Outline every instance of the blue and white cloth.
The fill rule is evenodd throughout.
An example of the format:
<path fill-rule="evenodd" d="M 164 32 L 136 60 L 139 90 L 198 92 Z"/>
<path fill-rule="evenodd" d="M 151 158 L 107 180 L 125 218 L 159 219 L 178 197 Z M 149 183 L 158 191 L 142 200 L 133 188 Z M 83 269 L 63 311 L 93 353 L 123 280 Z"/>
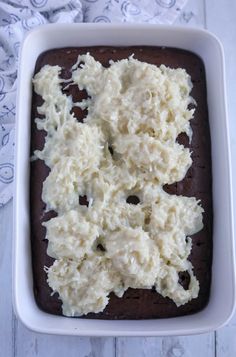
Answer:
<path fill-rule="evenodd" d="M 141 22 L 165 24 L 172 24 L 187 1 L 188 0 L 69 0 L 0 0 L 0 208 L 12 198 L 13 192 L 14 168 L 14 132 L 16 104 L 15 104 L 17 81 L 17 65 L 19 48 L 26 32 L 35 27 L 47 23 L 98 22 Z"/>

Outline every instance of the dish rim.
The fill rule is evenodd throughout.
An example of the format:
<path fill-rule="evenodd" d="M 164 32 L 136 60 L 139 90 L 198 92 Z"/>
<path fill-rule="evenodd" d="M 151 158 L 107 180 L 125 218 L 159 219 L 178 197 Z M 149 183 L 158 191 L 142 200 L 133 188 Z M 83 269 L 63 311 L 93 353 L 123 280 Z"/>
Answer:
<path fill-rule="evenodd" d="M 233 268 L 232 277 L 232 293 L 234 302 L 231 307 L 230 312 L 220 321 L 214 324 L 209 321 L 208 325 L 202 326 L 202 328 L 184 329 L 169 331 L 146 331 L 132 330 L 123 332 L 114 329 L 112 330 L 108 329 L 104 330 L 100 329 L 79 331 L 75 329 L 73 331 L 57 328 L 51 328 L 43 326 L 36 326 L 29 321 L 24 315 L 19 305 L 19 287 L 17 283 L 18 274 L 17 269 L 19 262 L 18 251 L 19 239 L 19 219 L 20 215 L 19 204 L 19 199 L 18 168 L 20 164 L 20 150 L 16 150 L 15 165 L 17 171 L 14 187 L 14 223 L 13 256 L 13 305 L 16 314 L 25 325 L 30 329 L 38 332 L 86 336 L 157 336 L 187 334 L 202 333 L 212 331 L 226 324 L 233 315 L 235 307 L 235 273 Z M 119 30 L 124 27 L 127 31 L 134 29 L 146 31 L 148 29 L 154 31 L 163 31 L 170 34 L 176 32 L 179 34 L 193 34 L 209 38 L 215 42 L 221 57 L 222 73 L 222 83 L 223 95 L 222 100 L 224 108 L 224 118 L 226 141 L 227 146 L 226 150 L 228 174 L 229 194 L 228 201 L 230 208 L 230 215 L 229 219 L 231 223 L 229 229 L 231 237 L 231 244 L 232 250 L 230 258 L 233 264 L 235 260 L 234 253 L 234 238 L 232 190 L 232 181 L 231 174 L 229 138 L 227 108 L 225 104 L 226 99 L 225 72 L 225 65 L 223 47 L 221 43 L 217 37 L 206 30 L 193 28 L 185 28 L 178 26 L 171 26 L 143 24 L 118 24 L 114 23 L 110 24 L 55 24 L 43 25 L 32 30 L 27 34 L 20 50 L 20 62 L 18 79 L 19 87 L 25 75 L 22 72 L 22 62 L 26 54 L 24 53 L 29 41 L 31 41 L 41 33 L 46 31 L 68 30 L 68 28 L 75 30 L 84 29 L 86 28 L 91 31 L 107 30 L 108 29 Z M 17 142 L 16 148 L 21 147 L 19 140 L 20 134 L 20 114 L 18 109 L 22 104 L 22 95 L 19 88 L 17 92 L 16 134 Z M 112 320 L 110 321 L 120 324 L 130 320 L 124 320 L 120 321 Z M 160 321 L 164 319 L 152 319 L 152 321 Z M 178 317 L 173 319 L 180 319 L 183 317 Z M 196 312 L 194 315 L 200 314 Z M 94 320 L 98 322 L 102 320 Z M 52 315 L 47 314 L 47 317 Z"/>

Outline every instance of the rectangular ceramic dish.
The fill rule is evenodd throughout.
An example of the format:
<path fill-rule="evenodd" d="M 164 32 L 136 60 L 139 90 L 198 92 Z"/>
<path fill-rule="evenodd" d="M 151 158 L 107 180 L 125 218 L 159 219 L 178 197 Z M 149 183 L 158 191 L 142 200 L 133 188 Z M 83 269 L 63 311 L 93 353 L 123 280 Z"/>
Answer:
<path fill-rule="evenodd" d="M 228 138 L 228 128 L 225 98 L 224 60 L 222 46 L 215 36 L 204 30 L 186 28 L 166 27 L 153 25 L 95 24 L 57 24 L 39 27 L 28 34 L 22 46 L 21 53 L 18 80 L 17 120 L 16 177 L 15 181 L 14 236 L 14 265 L 13 270 L 14 278 L 13 297 L 15 312 L 22 322 L 29 328 L 39 332 L 86 336 L 134 336 L 183 335 L 207 332 L 218 328 L 226 323 L 232 315 L 235 303 L 235 286 L 231 187 L 230 160 Z M 203 59 L 206 71 L 207 93 L 212 149 L 213 195 L 214 218 L 212 282 L 209 302 L 206 308 L 196 314 L 175 318 L 134 321 L 129 320 L 121 321 L 95 320 L 79 318 L 69 318 L 51 315 L 41 311 L 36 305 L 33 292 L 33 284 L 31 262 L 29 208 L 29 166 L 31 99 L 32 87 L 31 82 L 36 60 L 40 53 L 49 49 L 72 46 L 92 46 L 94 45 L 128 46 L 137 45 L 165 46 L 180 48 L 194 52 Z"/>

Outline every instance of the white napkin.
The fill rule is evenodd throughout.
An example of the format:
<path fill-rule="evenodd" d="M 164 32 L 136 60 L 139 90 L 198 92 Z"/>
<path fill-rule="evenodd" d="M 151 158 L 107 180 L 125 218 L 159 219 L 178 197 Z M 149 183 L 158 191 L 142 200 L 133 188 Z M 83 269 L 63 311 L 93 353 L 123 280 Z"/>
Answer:
<path fill-rule="evenodd" d="M 60 22 L 58 23 L 87 22 L 142 22 L 164 24 L 170 24 L 174 22 L 180 11 L 188 0 L 80 0 L 14 0 L 8 1 L 6 0 L 0 1 L 0 208 L 12 198 L 13 192 L 14 168 L 14 136 L 15 114 L 16 107 L 15 103 L 17 80 L 17 69 L 18 53 L 20 45 L 25 33 L 31 29 L 42 24 Z"/>

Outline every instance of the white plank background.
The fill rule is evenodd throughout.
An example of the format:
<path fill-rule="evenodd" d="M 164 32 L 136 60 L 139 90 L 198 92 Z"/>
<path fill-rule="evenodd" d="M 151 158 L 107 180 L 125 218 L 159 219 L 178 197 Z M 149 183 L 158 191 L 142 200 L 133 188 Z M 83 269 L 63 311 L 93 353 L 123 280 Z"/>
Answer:
<path fill-rule="evenodd" d="M 76 357 L 124 357 L 128 356 L 143 357 L 229 357 L 236 357 L 236 315 L 227 326 L 216 332 L 206 334 L 187 337 L 139 338 L 86 338 L 55 336 L 34 333 L 26 329 L 15 317 L 12 309 L 11 296 L 11 268 L 12 224 L 12 201 L 0 209 L 0 357 Z M 183 26 L 194 26 L 206 28 L 215 33 L 222 41 L 225 49 L 226 61 L 226 73 L 231 142 L 232 157 L 236 157 L 236 124 L 235 120 L 236 114 L 236 109 L 234 96 L 236 92 L 236 0 L 189 0 L 185 8 L 180 14 L 176 24 Z M 234 182 L 236 185 L 236 160 L 232 165 Z M 234 200 L 236 203 L 236 195 L 234 191 Z"/>

